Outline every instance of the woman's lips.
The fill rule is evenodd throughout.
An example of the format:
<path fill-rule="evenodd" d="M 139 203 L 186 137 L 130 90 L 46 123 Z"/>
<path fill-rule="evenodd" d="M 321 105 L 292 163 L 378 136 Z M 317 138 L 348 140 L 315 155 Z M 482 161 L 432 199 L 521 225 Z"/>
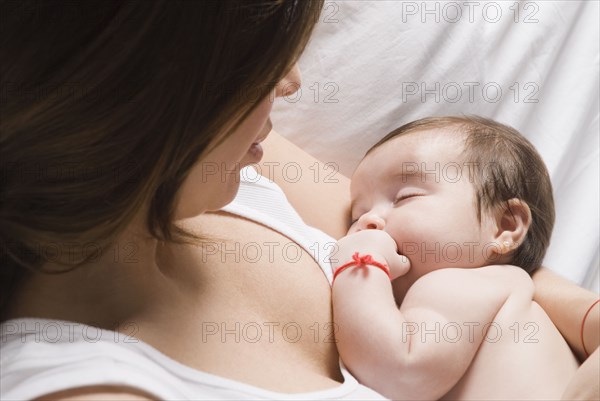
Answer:
<path fill-rule="evenodd" d="M 253 144 L 252 144 L 248 151 L 248 153 L 251 157 L 251 162 L 257 163 L 258 162 L 262 159 L 264 151 L 260 143 L 255 143 Z"/>

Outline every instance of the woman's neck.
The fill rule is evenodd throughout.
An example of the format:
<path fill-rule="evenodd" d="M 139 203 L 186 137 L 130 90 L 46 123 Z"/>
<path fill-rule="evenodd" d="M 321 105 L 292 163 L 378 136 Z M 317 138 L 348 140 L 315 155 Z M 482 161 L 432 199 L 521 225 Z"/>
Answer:
<path fill-rule="evenodd" d="M 156 298 L 159 294 L 152 294 L 152 289 L 163 287 L 168 284 L 156 262 L 157 241 L 145 235 L 140 235 L 140 230 L 129 229 L 117 238 L 114 243 L 97 258 L 68 272 L 51 274 L 45 273 L 31 273 L 17 290 L 6 315 L 8 319 L 22 317 L 34 317 L 74 321 L 108 329 L 114 329 L 122 322 L 144 313 L 144 309 L 151 308 L 151 300 Z M 64 270 L 64 266 L 47 264 L 42 269 L 49 271 L 57 271 Z"/>

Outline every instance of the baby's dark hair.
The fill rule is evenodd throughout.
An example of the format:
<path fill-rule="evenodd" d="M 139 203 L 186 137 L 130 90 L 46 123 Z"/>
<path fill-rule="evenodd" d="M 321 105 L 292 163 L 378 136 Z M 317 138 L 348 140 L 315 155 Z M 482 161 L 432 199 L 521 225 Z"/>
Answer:
<path fill-rule="evenodd" d="M 534 147 L 525 137 L 512 127 L 478 116 L 449 116 L 445 117 L 431 117 L 413 121 L 398 128 L 388 134 L 371 148 L 367 154 L 391 139 L 411 133 L 442 128 L 454 128 L 456 132 L 466 134 L 463 154 L 468 165 L 472 167 L 470 173 L 476 192 L 476 205 L 479 221 L 483 213 L 501 207 L 510 210 L 509 200 L 515 198 L 524 202 L 529 206 L 532 216 L 531 224 L 523 241 L 510 255 L 510 263 L 519 266 L 531 274 L 540 266 L 549 244 L 555 219 L 555 213 L 552 187 L 548 171 L 540 155 Z"/>

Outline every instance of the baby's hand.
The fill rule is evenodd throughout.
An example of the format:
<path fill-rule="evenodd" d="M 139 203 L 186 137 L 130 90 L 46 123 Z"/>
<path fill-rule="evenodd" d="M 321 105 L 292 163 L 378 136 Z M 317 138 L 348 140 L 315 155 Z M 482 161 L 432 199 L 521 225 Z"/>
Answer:
<path fill-rule="evenodd" d="M 337 250 L 331 257 L 332 265 L 334 270 L 338 267 L 352 260 L 353 253 L 357 252 L 362 256 L 366 254 L 370 254 L 374 260 L 385 264 L 389 267 L 391 279 L 393 280 L 407 273 L 410 268 L 410 262 L 406 256 L 398 254 L 396 242 L 384 231 L 372 229 L 357 232 L 346 236 L 340 239 L 337 243 Z"/>

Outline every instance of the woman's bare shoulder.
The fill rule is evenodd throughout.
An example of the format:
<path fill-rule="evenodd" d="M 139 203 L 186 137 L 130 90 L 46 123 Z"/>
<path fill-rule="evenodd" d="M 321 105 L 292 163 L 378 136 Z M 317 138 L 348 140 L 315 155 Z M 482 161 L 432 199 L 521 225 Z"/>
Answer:
<path fill-rule="evenodd" d="M 273 130 L 264 143 L 265 156 L 260 165 L 260 173 L 278 184 L 286 194 L 290 202 L 302 217 L 306 223 L 323 231 L 335 238 L 339 238 L 346 233 L 349 221 L 350 204 L 349 179 L 338 171 L 333 164 L 326 164 L 310 155 Z"/>

